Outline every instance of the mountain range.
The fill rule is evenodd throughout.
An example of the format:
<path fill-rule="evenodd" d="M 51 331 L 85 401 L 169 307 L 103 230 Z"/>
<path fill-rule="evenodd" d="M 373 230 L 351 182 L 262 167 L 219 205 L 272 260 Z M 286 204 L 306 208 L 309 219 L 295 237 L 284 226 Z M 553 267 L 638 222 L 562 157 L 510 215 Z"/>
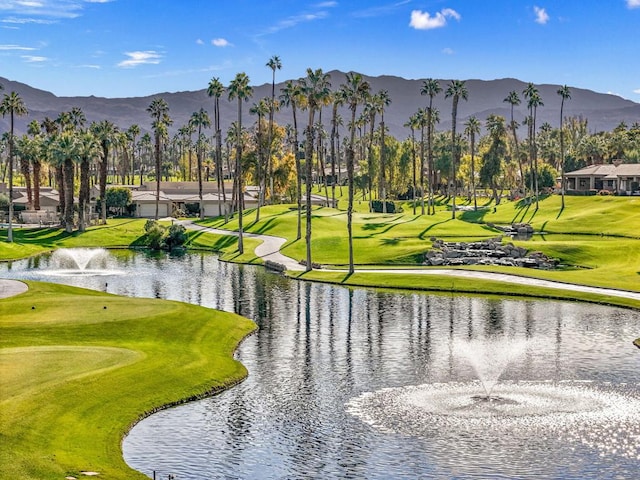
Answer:
<path fill-rule="evenodd" d="M 159 93 L 151 96 L 123 98 L 83 97 L 58 97 L 52 93 L 0 77 L 5 93 L 15 91 L 20 95 L 29 111 L 29 116 L 16 118 L 16 133 L 23 134 L 30 120 L 42 121 L 45 117 L 56 118 L 60 112 L 68 111 L 75 107 L 81 108 L 89 122 L 108 119 L 123 130 L 136 123 L 143 132 L 151 130 L 151 119 L 146 109 L 154 98 L 161 97 L 167 101 L 173 123 L 169 131 L 174 134 L 179 127 L 187 123 L 191 114 L 203 107 L 212 115 L 213 103 L 206 93 L 206 84 L 202 90 Z M 635 122 L 640 122 L 640 104 L 611 94 L 605 94 L 583 89 L 570 87 L 572 98 L 565 101 L 564 118 L 574 116 L 587 119 L 589 132 L 610 131 L 623 121 L 629 126 Z M 472 114 L 483 122 L 489 114 L 503 115 L 509 122 L 510 114 L 510 105 L 502 100 L 514 89 L 518 93 L 523 102 L 514 108 L 514 119 L 521 123 L 527 114 L 526 102 L 521 94 L 528 83 L 515 79 L 507 78 L 494 80 L 467 80 L 468 101 L 460 100 L 458 108 L 458 129 Z M 408 138 L 409 130 L 403 126 L 411 115 L 428 104 L 428 97 L 420 95 L 423 79 L 410 80 L 394 76 L 371 77 L 362 75 L 370 83 L 372 92 L 387 90 L 392 103 L 385 109 L 385 122 L 390 133 L 398 139 Z M 537 125 L 547 122 L 556 128 L 559 122 L 561 97 L 556 93 L 560 85 L 542 84 L 537 86 L 544 105 L 537 109 Z M 253 124 L 257 117 L 249 115 L 249 107 L 261 98 L 270 97 L 272 87 L 269 83 L 254 87 L 253 97 L 243 106 L 243 125 Z M 440 122 L 436 130 L 448 130 L 451 126 L 451 99 L 446 99 L 442 93 L 434 98 L 434 107 L 440 111 Z M 229 102 L 226 95 L 220 100 L 221 118 L 223 134 L 237 117 L 237 100 Z M 293 122 L 290 108 L 282 108 L 275 116 L 275 121 L 282 125 Z M 345 73 L 338 71 L 330 71 L 332 89 L 337 89 L 345 80 Z M 299 112 L 298 119 L 301 137 L 307 116 L 305 112 Z M 9 119 L 0 117 L 0 132 L 9 131 Z M 323 122 L 329 130 L 330 108 L 324 108 Z M 350 113 L 343 107 L 340 111 L 346 125 Z M 277 97 L 284 82 L 278 82 L 275 87 Z M 440 84 L 445 91 L 449 80 L 440 80 Z M 523 137 L 525 133 L 521 127 L 519 136 Z"/>

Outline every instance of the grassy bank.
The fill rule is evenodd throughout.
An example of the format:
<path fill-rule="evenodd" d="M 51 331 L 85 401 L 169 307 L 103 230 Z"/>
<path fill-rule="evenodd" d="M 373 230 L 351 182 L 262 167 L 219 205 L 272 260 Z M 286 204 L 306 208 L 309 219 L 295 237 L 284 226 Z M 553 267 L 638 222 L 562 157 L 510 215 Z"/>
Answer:
<path fill-rule="evenodd" d="M 147 478 L 128 468 L 122 459 L 120 441 L 125 432 L 142 414 L 160 407 L 224 388 L 242 379 L 246 374 L 245 368 L 231 356 L 242 338 L 253 330 L 254 324 L 245 318 L 183 303 L 145 299 L 131 299 L 59 285 L 30 283 L 28 293 L 0 301 L 0 474 L 1 478 L 46 479 L 79 476 L 80 471 L 98 471 L 101 478 L 120 479 Z"/>

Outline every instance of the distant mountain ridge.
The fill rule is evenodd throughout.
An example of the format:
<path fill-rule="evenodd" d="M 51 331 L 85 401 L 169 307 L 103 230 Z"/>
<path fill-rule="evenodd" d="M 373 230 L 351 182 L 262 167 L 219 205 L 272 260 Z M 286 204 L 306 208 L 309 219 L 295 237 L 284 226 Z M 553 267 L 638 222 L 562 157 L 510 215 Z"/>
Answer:
<path fill-rule="evenodd" d="M 139 125 L 142 131 L 150 131 L 151 120 L 146 110 L 153 98 L 162 97 L 167 101 L 174 124 L 169 130 L 173 133 L 187 122 L 192 113 L 203 107 L 211 114 L 213 109 L 212 99 L 206 95 L 206 84 L 202 90 L 155 94 L 150 96 L 125 98 L 81 97 L 59 97 L 49 92 L 0 77 L 0 82 L 4 87 L 4 93 L 15 91 L 20 95 L 29 111 L 29 116 L 16 118 L 16 129 L 18 134 L 24 133 L 29 122 L 34 119 L 41 121 L 47 116 L 54 119 L 62 112 L 79 106 L 85 114 L 88 122 L 108 119 L 122 129 L 126 129 L 133 124 Z M 590 90 L 571 87 L 571 99 L 565 102 L 564 117 L 577 116 L 588 119 L 589 132 L 610 131 L 623 121 L 628 125 L 640 121 L 640 104 L 614 95 L 598 93 Z M 460 100 L 458 108 L 458 128 L 473 114 L 483 123 L 489 114 L 503 115 L 509 122 L 510 105 L 502 101 L 514 89 L 523 102 L 514 109 L 515 120 L 521 123 L 527 114 L 526 103 L 521 93 L 528 83 L 516 79 L 506 78 L 494 80 L 467 80 L 468 101 Z M 373 77 L 362 75 L 371 85 L 371 91 L 387 90 L 392 102 L 385 110 L 385 122 L 391 134 L 400 140 L 408 137 L 410 131 L 403 126 L 411 115 L 428 104 L 428 98 L 419 94 L 424 79 L 410 80 L 394 76 L 383 76 Z M 537 84 L 544 106 L 537 108 L 537 125 L 547 122 L 556 128 L 559 122 L 560 98 L 556 93 L 560 85 Z M 436 130 L 449 130 L 451 125 L 451 100 L 442 93 L 434 98 L 434 107 L 440 111 L 440 123 Z M 249 125 L 254 123 L 257 117 L 249 115 L 249 107 L 261 98 L 270 97 L 271 84 L 255 85 L 253 96 L 243 110 L 243 124 Z M 228 101 L 224 94 L 220 101 L 223 135 L 237 115 L 237 103 Z M 284 108 L 274 116 L 279 124 L 293 123 L 290 108 Z M 335 89 L 345 82 L 345 73 L 338 71 L 330 71 L 332 89 Z M 9 119 L 0 117 L 0 133 L 9 130 Z M 323 122 L 329 130 L 330 119 L 327 107 L 323 116 Z M 306 122 L 306 116 L 299 114 L 300 136 Z M 285 82 L 276 83 L 276 97 Z M 444 91 L 449 80 L 438 80 Z M 343 107 L 341 114 L 346 121 L 349 112 Z M 524 138 L 525 132 L 521 127 L 518 135 Z"/>

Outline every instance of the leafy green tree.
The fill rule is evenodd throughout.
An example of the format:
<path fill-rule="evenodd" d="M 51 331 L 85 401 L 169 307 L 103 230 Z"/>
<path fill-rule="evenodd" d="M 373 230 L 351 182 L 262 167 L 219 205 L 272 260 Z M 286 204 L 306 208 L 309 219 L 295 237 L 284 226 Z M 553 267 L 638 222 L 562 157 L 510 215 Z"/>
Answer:
<path fill-rule="evenodd" d="M 132 202 L 132 194 L 130 189 L 125 187 L 112 187 L 107 189 L 106 196 L 106 205 L 108 210 L 115 210 L 119 215 L 123 215 Z"/>
<path fill-rule="evenodd" d="M 501 172 L 501 166 L 507 152 L 505 119 L 501 116 L 490 114 L 486 121 L 486 127 L 489 133 L 490 144 L 488 149 L 483 156 L 483 161 L 480 172 L 480 179 L 483 184 L 487 185 L 492 189 L 494 202 L 497 206 L 500 202 L 500 197 L 497 192 L 497 179 Z"/>

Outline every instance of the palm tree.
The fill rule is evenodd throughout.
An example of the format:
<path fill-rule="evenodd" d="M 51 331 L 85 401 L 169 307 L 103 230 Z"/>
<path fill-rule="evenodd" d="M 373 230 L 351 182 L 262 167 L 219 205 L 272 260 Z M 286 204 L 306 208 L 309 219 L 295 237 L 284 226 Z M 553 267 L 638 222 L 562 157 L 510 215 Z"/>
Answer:
<path fill-rule="evenodd" d="M 351 121 L 349 125 L 350 133 L 350 140 L 348 144 L 346 157 L 347 161 L 348 187 L 348 198 L 347 221 L 349 252 L 349 274 L 354 274 L 354 268 L 353 240 L 352 229 L 352 223 L 354 188 L 354 157 L 356 118 L 356 111 L 359 104 L 363 103 L 366 97 L 369 93 L 370 87 L 369 83 L 364 80 L 359 73 L 349 72 L 346 76 L 346 83 L 341 85 L 342 95 L 349 107 L 351 114 Z"/>
<path fill-rule="evenodd" d="M 130 142 L 131 152 L 131 169 L 129 182 L 133 185 L 135 176 L 135 160 L 136 140 L 140 133 L 140 127 L 136 124 L 132 124 L 128 129 L 126 133 L 128 141 Z"/>
<path fill-rule="evenodd" d="M 294 151 L 296 166 L 297 188 L 296 192 L 297 196 L 297 210 L 298 214 L 297 227 L 297 235 L 296 240 L 301 239 L 301 210 L 302 212 L 301 200 L 302 180 L 299 149 L 299 141 L 297 117 L 297 108 L 303 99 L 302 91 L 302 87 L 300 83 L 289 80 L 281 90 L 280 101 L 286 106 L 290 106 L 292 110 L 294 135 Z"/>
<path fill-rule="evenodd" d="M 429 95 L 429 105 L 427 109 L 427 156 L 429 189 L 428 214 L 435 214 L 434 193 L 434 180 L 433 143 L 433 132 L 435 123 L 433 120 L 433 98 L 442 92 L 442 88 L 437 80 L 430 78 L 424 80 L 421 90 L 421 95 Z M 422 195 L 422 214 L 424 214 L 424 190 L 423 171 L 421 171 Z"/>
<path fill-rule="evenodd" d="M 384 111 L 385 107 L 391 105 L 391 98 L 390 98 L 387 90 L 382 90 L 377 93 L 379 103 L 381 119 L 380 124 L 381 135 L 380 136 L 380 178 L 379 182 L 380 184 L 383 213 L 387 214 L 386 197 L 386 182 L 385 167 L 386 169 L 385 160 L 385 134 Z"/>
<path fill-rule="evenodd" d="M 270 108 L 265 100 L 266 99 L 261 99 L 257 104 L 253 104 L 249 111 L 251 115 L 258 115 L 257 126 L 257 154 L 256 175 L 257 181 L 259 185 L 258 204 L 256 212 L 256 222 L 259 221 L 260 213 L 260 207 L 264 202 L 265 196 L 268 161 L 265 163 L 263 158 L 264 152 L 264 145 L 262 127 L 264 116 L 270 112 Z M 264 171 L 262 170 L 263 166 L 265 167 Z"/>
<path fill-rule="evenodd" d="M 80 179 L 79 202 L 79 223 L 78 228 L 80 232 L 85 231 L 87 218 L 87 209 L 90 198 L 90 184 L 89 175 L 90 165 L 93 160 L 100 157 L 101 151 L 101 146 L 99 141 L 91 131 L 84 131 L 79 134 L 78 141 L 78 155 L 80 162 Z"/>
<path fill-rule="evenodd" d="M 31 157 L 30 161 L 33 166 L 33 210 L 40 210 L 40 177 L 41 173 L 42 159 L 44 152 L 43 143 L 43 139 L 41 135 L 42 128 L 40 123 L 36 120 L 32 120 L 29 124 L 27 132 L 32 138 L 33 149 L 36 154 Z"/>
<path fill-rule="evenodd" d="M 42 136 L 38 135 L 34 135 L 32 138 L 24 134 L 20 139 L 17 140 L 15 147 L 21 163 L 34 166 L 34 179 L 35 177 L 36 171 L 39 176 L 40 172 L 39 164 L 40 165 L 43 148 Z M 39 199 L 39 182 L 34 181 L 33 202 L 29 201 L 30 206 L 35 210 L 40 210 Z M 39 126 L 39 122 L 35 120 L 29 126 L 30 129 L 33 123 Z M 30 169 L 27 166 L 27 171 Z M 38 184 L 37 188 L 34 187 Z"/>
<path fill-rule="evenodd" d="M 312 270 L 311 245 L 311 212 L 312 172 L 314 137 L 314 121 L 315 113 L 325 101 L 329 98 L 331 86 L 329 80 L 329 75 L 325 73 L 320 69 L 313 70 L 307 67 L 307 77 L 301 80 L 302 93 L 306 100 L 306 107 L 309 111 L 308 122 L 306 130 L 305 155 L 306 171 L 306 234 L 305 238 L 306 242 L 306 271 Z"/>
<path fill-rule="evenodd" d="M 515 90 L 510 92 L 506 98 L 502 101 L 510 104 L 510 126 L 513 136 L 514 147 L 512 156 L 516 157 L 518 162 L 521 186 L 523 193 L 525 190 L 525 181 L 524 172 L 519 150 L 517 134 L 516 131 L 519 124 L 514 119 L 514 106 L 520 105 L 521 101 L 517 92 Z"/>
<path fill-rule="evenodd" d="M 538 174 L 536 139 L 536 119 L 537 107 L 544 105 L 537 89 L 533 83 L 529 83 L 523 92 L 524 95 L 528 102 L 529 115 L 527 124 L 529 131 L 529 155 L 532 174 L 532 190 L 534 191 L 536 204 L 536 211 L 539 207 Z"/>
<path fill-rule="evenodd" d="M 106 190 L 108 167 L 109 152 L 117 131 L 117 127 L 111 122 L 107 120 L 103 120 L 98 123 L 92 123 L 90 129 L 99 143 L 102 151 L 99 173 L 99 196 L 101 208 L 101 223 L 106 225 Z"/>
<path fill-rule="evenodd" d="M 4 116 L 8 114 L 10 118 L 9 145 L 9 174 L 8 178 L 9 188 L 9 216 L 7 238 L 7 242 L 13 242 L 13 230 L 12 226 L 13 214 L 13 160 L 15 152 L 14 123 L 15 116 L 22 116 L 28 113 L 27 109 L 21 97 L 17 93 L 12 91 L 11 93 L 5 94 L 0 105 L 0 112 Z"/>
<path fill-rule="evenodd" d="M 564 139 L 563 116 L 564 101 L 571 98 L 570 90 L 567 85 L 564 85 L 557 90 L 557 94 L 561 96 L 560 121 L 560 144 L 561 166 L 561 208 L 564 209 L 565 205 L 565 158 Z"/>
<path fill-rule="evenodd" d="M 456 140 L 456 126 L 458 102 L 461 97 L 465 102 L 468 98 L 468 93 L 464 81 L 452 80 L 448 85 L 445 94 L 445 98 L 452 97 L 452 118 L 451 141 L 451 180 L 453 183 L 452 219 L 455 219 L 457 188 L 456 175 L 459 150 Z"/>
<path fill-rule="evenodd" d="M 471 154 L 471 178 L 470 178 L 473 196 L 474 206 L 474 211 L 477 211 L 477 204 L 475 184 L 475 136 L 480 134 L 480 121 L 474 116 L 470 116 L 465 124 L 465 134 L 469 138 Z"/>
<path fill-rule="evenodd" d="M 274 113 L 278 106 L 275 97 L 275 74 L 276 70 L 280 70 L 282 68 L 281 59 L 276 54 L 269 59 L 266 65 L 268 67 L 272 70 L 272 77 L 271 100 L 269 104 L 269 125 L 267 145 L 267 166 L 266 173 L 268 174 L 270 181 L 271 203 L 273 203 L 273 172 L 272 151 L 272 147 L 274 123 Z"/>
<path fill-rule="evenodd" d="M 222 194 L 223 202 L 218 202 L 219 206 L 219 216 L 222 216 L 222 203 L 226 204 L 226 193 L 224 187 L 224 182 L 222 164 L 222 141 L 220 125 L 220 109 L 219 100 L 224 92 L 224 87 L 219 78 L 213 77 L 209 83 L 207 90 L 208 96 L 214 98 L 214 126 L 216 142 L 215 151 L 216 171 L 218 191 L 218 195 Z M 225 211 L 225 218 L 226 216 L 226 209 Z"/>
<path fill-rule="evenodd" d="M 416 150 L 415 131 L 419 126 L 419 122 L 417 114 L 413 114 L 409 119 L 403 126 L 410 128 L 411 135 L 412 155 L 412 192 L 413 214 L 416 215 L 416 193 L 417 185 L 416 162 Z"/>
<path fill-rule="evenodd" d="M 424 177 L 424 165 L 425 161 L 424 142 L 424 130 L 429 124 L 429 117 L 433 117 L 431 110 L 428 112 L 421 108 L 416 113 L 416 120 L 420 130 L 420 179 L 421 201 L 421 213 L 423 216 L 425 212 L 424 195 L 425 190 Z M 430 185 L 433 183 L 431 179 L 429 179 Z"/>
<path fill-rule="evenodd" d="M 152 129 L 154 130 L 155 144 L 155 167 L 156 187 L 155 220 L 158 220 L 159 216 L 160 183 L 161 177 L 161 150 L 162 138 L 166 135 L 168 127 L 172 122 L 168 114 L 169 107 L 166 101 L 162 98 L 156 98 L 151 102 L 150 106 L 146 109 L 152 118 Z"/>
<path fill-rule="evenodd" d="M 50 151 L 51 157 L 55 164 L 62 165 L 64 189 L 64 208 L 62 217 L 64 228 L 67 233 L 72 233 L 74 224 L 74 175 L 75 171 L 74 164 L 79 158 L 79 151 L 76 137 L 77 133 L 72 129 L 68 129 L 57 136 L 52 143 Z"/>
<path fill-rule="evenodd" d="M 202 107 L 198 112 L 193 112 L 189 122 L 193 127 L 197 129 L 197 137 L 198 139 L 196 147 L 197 165 L 198 190 L 199 200 L 199 215 L 200 219 L 204 219 L 203 196 L 202 165 L 203 163 L 202 141 L 201 137 L 203 128 L 208 128 L 212 125 L 208 114 Z"/>
<path fill-rule="evenodd" d="M 332 189 L 332 206 L 336 207 L 335 192 L 335 188 L 337 181 L 335 168 L 336 164 L 336 155 L 339 154 L 339 143 L 336 151 L 336 143 L 339 136 L 338 128 L 339 124 L 339 120 L 338 108 L 344 104 L 345 100 L 342 94 L 342 90 L 338 90 L 333 92 L 332 99 L 333 100 L 332 109 L 330 143 L 331 161 Z M 338 160 L 338 168 L 340 171 L 340 163 Z"/>
<path fill-rule="evenodd" d="M 242 71 L 232 80 L 228 88 L 228 96 L 229 100 L 238 99 L 238 112 L 236 128 L 236 177 L 238 210 L 238 250 L 240 254 L 244 254 L 243 239 L 243 199 L 242 176 L 242 102 L 247 101 L 253 93 L 253 89 L 249 84 L 249 77 Z"/>

